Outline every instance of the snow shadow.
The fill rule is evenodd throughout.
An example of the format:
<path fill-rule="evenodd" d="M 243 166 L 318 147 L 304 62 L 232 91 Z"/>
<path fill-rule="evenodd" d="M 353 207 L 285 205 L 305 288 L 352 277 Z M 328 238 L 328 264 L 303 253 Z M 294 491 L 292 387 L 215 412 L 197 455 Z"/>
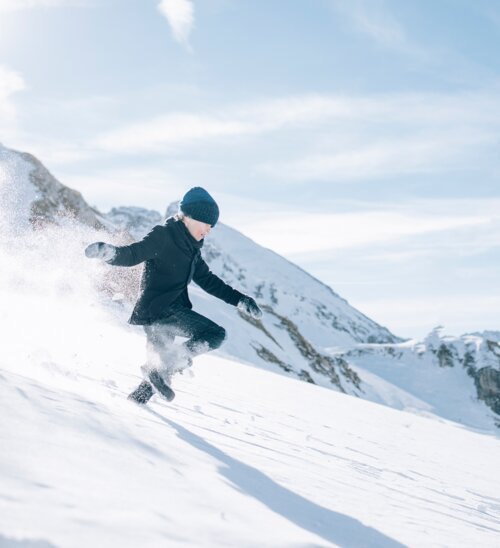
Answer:
<path fill-rule="evenodd" d="M 44 540 L 22 539 L 15 539 L 0 535 L 0 548 L 58 548 L 53 544 Z"/>
<path fill-rule="evenodd" d="M 176 430 L 177 436 L 197 449 L 206 453 L 218 460 L 222 465 L 219 469 L 220 474 L 231 481 L 237 489 L 253 497 L 274 512 L 282 516 L 299 527 L 321 537 L 325 540 L 346 548 L 376 547 L 393 548 L 400 548 L 405 546 L 371 527 L 363 525 L 359 520 L 321 506 L 280 485 L 259 470 L 232 457 L 200 437 L 173 421 L 164 417 L 149 408 L 148 411 Z"/>

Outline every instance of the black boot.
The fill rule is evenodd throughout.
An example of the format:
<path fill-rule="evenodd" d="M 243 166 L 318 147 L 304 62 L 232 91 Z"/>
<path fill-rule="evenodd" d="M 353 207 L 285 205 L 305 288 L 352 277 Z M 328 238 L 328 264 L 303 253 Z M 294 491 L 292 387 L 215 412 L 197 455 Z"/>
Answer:
<path fill-rule="evenodd" d="M 128 399 L 140 404 L 146 404 L 153 395 L 153 389 L 150 382 L 146 381 L 142 381 L 138 387 L 128 396 Z"/>
<path fill-rule="evenodd" d="M 169 402 L 173 400 L 175 396 L 175 392 L 172 389 L 164 380 L 157 369 L 153 369 L 149 374 L 149 379 L 151 383 L 158 392 Z"/>

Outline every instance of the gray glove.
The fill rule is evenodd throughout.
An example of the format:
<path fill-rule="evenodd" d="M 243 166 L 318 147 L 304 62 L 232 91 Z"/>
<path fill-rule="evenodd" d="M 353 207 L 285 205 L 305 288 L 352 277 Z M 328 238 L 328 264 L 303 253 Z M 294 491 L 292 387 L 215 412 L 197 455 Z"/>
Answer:
<path fill-rule="evenodd" d="M 260 319 L 262 316 L 262 311 L 258 306 L 254 299 L 248 296 L 244 295 L 245 296 L 241 297 L 237 305 L 237 308 L 250 315 L 255 319 Z"/>
<path fill-rule="evenodd" d="M 85 250 L 85 255 L 89 258 L 95 258 L 100 259 L 106 262 L 110 261 L 114 258 L 116 254 L 116 248 L 112 245 L 101 242 L 97 242 L 89 245 Z"/>

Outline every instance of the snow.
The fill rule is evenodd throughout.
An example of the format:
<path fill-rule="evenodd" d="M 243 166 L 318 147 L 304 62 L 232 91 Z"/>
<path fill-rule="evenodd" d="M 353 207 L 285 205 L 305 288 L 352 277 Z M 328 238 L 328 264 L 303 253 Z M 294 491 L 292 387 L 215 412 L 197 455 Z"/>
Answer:
<path fill-rule="evenodd" d="M 102 547 L 113 546 L 259 546 L 497 546 L 500 530 L 499 438 L 478 432 L 440 418 L 427 418 L 359 399 L 244 364 L 221 353 L 196 358 L 192 376 L 186 373 L 176 379 L 177 398 L 170 405 L 156 396 L 146 408 L 133 405 L 125 396 L 140 382 L 139 365 L 145 360 L 145 338 L 140 328 L 126 325 L 124 308 L 97 292 L 93 283 L 107 267 L 84 258 L 82 234 L 64 227 L 27 237 L 17 249 L 11 240 L 0 246 L 0 327 L 3 339 L 0 360 L 0 546 Z"/>
<path fill-rule="evenodd" d="M 0 144 L 0 202 L 1 206 L 0 227 L 0 231 L 4 234 L 17 234 L 29 227 L 29 221 L 31 210 L 31 204 L 37 197 L 36 189 L 33 185 L 24 183 L 29 180 L 29 178 L 32 167 L 29 162 L 25 161 L 21 155 L 12 153 L 11 151 Z"/>
<path fill-rule="evenodd" d="M 19 184 L 29 176 L 29 168 L 0 149 L 3 168 L 1 217 L 9 221 L 0 225 L 0 417 L 0 546 L 36 547 L 237 546 L 247 547 L 304 546 L 498 546 L 500 529 L 500 441 L 492 426 L 491 411 L 477 399 L 464 367 L 437 367 L 425 346 L 445 340 L 436 332 L 424 343 L 350 345 L 349 361 L 363 379 L 361 399 L 290 378 L 258 362 L 236 310 L 196 289 L 192 292 L 195 308 L 228 328 L 229 339 L 219 352 L 197 358 L 192 369 L 176 379 L 177 398 L 170 405 L 155 396 L 147 408 L 134 405 L 125 398 L 140 380 L 140 366 L 147 356 L 142 328 L 127 325 L 129 309 L 106 284 L 112 267 L 84 258 L 84 245 L 108 236 L 70 221 L 35 232 L 26 229 L 33 192 Z M 499 365 L 484 340 L 500 341 L 498 332 L 445 338 L 461 357 L 469 344 L 478 351 L 478 364 Z M 285 261 L 273 254 L 259 255 L 249 240 L 241 261 L 256 259 L 255 272 L 263 261 L 284 283 L 295 267 L 283 272 Z M 272 327 L 276 317 L 266 313 L 262 322 L 290 355 L 298 352 L 282 329 Z M 346 317 L 362 321 L 362 317 L 331 291 L 312 285 L 316 293 L 344 304 Z M 328 339 L 322 330 L 317 334 L 333 352 L 340 352 L 341 339 Z M 285 309 L 290 308 L 298 295 L 277 294 Z M 299 291 L 299 280 L 314 280 L 302 271 L 290 286 Z M 265 340 L 266 334 L 252 332 L 252 341 Z M 229 249 L 231 230 L 221 230 Z"/>
<path fill-rule="evenodd" d="M 6 539 L 41 539 L 55 546 L 175 546 L 179 545 L 206 546 L 496 546 L 500 531 L 500 486 L 497 473 L 500 445 L 495 437 L 478 434 L 445 421 L 440 423 L 299 382 L 211 354 L 197 360 L 194 377 L 181 377 L 177 384 L 177 397 L 171 405 L 157 399 L 145 409 L 128 402 L 124 397 L 138 380 L 134 359 L 117 359 L 113 365 L 94 347 L 86 352 L 96 360 L 76 372 L 68 362 L 49 365 L 40 358 L 31 360 L 33 373 L 4 362 L 1 375 L 2 434 L 0 513 L 3 517 L 0 533 Z M 128 339 L 125 329 L 98 326 L 110 338 Z M 134 336 L 128 345 L 130 349 L 140 343 Z"/>

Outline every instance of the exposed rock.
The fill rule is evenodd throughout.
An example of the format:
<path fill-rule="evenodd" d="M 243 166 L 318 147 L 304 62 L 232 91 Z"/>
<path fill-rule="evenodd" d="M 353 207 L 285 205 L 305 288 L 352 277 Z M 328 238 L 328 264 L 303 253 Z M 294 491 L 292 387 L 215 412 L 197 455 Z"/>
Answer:
<path fill-rule="evenodd" d="M 441 344 L 436 352 L 436 353 L 440 367 L 454 367 L 454 356 L 452 350 L 445 344 Z"/>
<path fill-rule="evenodd" d="M 484 367 L 476 372 L 475 377 L 475 383 L 478 393 L 478 397 L 482 400 L 496 413 L 500 416 L 500 371 L 489 367 Z"/>
<path fill-rule="evenodd" d="M 22 152 L 16 153 L 32 167 L 28 177 L 37 192 L 37 199 L 32 202 L 30 220 L 35 228 L 47 223 L 57 223 L 63 218 L 71 218 L 83 224 L 96 229 L 111 229 L 110 225 L 106 221 L 103 215 L 87 204 L 80 193 L 60 183 L 37 158 L 28 153 Z"/>
<path fill-rule="evenodd" d="M 359 390 L 361 380 L 357 374 L 350 368 L 347 361 L 342 356 L 334 357 L 323 354 L 317 351 L 314 347 L 300 332 L 296 325 L 289 319 L 277 313 L 269 306 L 263 306 L 263 309 L 272 314 L 280 320 L 281 325 L 285 328 L 298 350 L 307 361 L 312 370 L 327 377 L 331 383 L 337 386 L 342 392 L 346 391 L 341 382 L 341 377 L 336 369 L 340 369 L 343 380 L 351 383 Z"/>
<path fill-rule="evenodd" d="M 269 363 L 277 365 L 283 370 L 288 373 L 295 371 L 291 365 L 287 364 L 281 360 L 267 348 L 261 345 L 252 345 L 256 352 L 259 357 Z"/>

